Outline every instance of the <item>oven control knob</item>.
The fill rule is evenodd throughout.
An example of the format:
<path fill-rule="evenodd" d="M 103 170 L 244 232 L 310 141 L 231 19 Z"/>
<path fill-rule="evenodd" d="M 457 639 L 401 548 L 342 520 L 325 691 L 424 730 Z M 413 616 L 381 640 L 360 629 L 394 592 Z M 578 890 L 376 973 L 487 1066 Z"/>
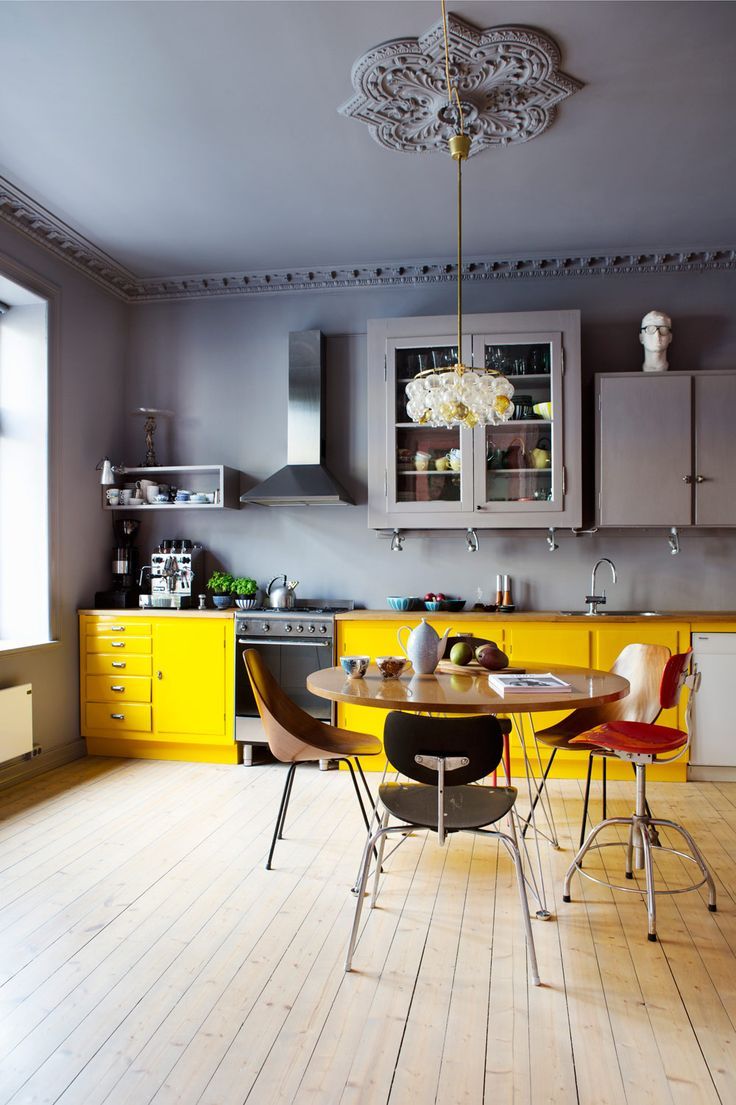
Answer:
<path fill-rule="evenodd" d="M 296 629 L 297 633 L 303 633 L 303 628 L 304 630 L 303 624 L 299 623 L 296 625 Z"/>
<path fill-rule="evenodd" d="M 328 630 L 327 626 L 325 624 L 321 624 L 319 628 L 320 633 L 325 634 L 327 634 Z"/>
<path fill-rule="evenodd" d="M 262 632 L 266 633 L 270 631 L 270 627 L 269 623 L 265 622 L 261 625 Z"/>
<path fill-rule="evenodd" d="M 315 627 L 314 625 L 310 623 L 307 628 L 309 633 L 314 633 L 315 631 Z"/>
<path fill-rule="evenodd" d="M 292 631 L 292 625 L 289 623 L 285 623 L 283 628 L 285 633 L 291 633 Z"/>

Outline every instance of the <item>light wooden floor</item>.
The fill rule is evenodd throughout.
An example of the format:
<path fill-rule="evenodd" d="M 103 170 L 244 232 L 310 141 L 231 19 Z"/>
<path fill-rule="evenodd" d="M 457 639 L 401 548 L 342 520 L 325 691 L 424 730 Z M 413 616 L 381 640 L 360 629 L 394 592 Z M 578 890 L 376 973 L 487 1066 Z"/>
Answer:
<path fill-rule="evenodd" d="M 368 915 L 351 976 L 341 969 L 354 902 L 349 890 L 361 848 L 361 827 L 347 774 L 303 768 L 297 773 L 286 839 L 278 848 L 273 872 L 262 869 L 285 768 L 278 766 L 246 768 L 88 758 L 0 794 L 0 1103 L 256 1105 L 273 1102 L 507 1105 L 583 1102 L 587 1105 L 681 1105 L 736 1102 L 736 784 L 653 784 L 651 804 L 691 827 L 712 865 L 719 891 L 719 913 L 709 914 L 699 893 L 660 900 L 660 944 L 648 943 L 641 900 L 575 879 L 572 904 L 561 903 L 561 884 L 581 812 L 580 784 L 568 780 L 551 785 L 563 850 L 543 853 L 558 920 L 534 923 L 543 988 L 531 988 L 510 859 L 493 842 L 455 836 L 444 850 L 422 836 L 410 837 L 389 862 L 378 909 Z M 629 783 L 612 784 L 613 808 L 628 811 Z M 682 876 L 680 860 L 662 861 L 669 883 Z M 610 869 L 618 864 L 617 848 L 601 853 Z"/>

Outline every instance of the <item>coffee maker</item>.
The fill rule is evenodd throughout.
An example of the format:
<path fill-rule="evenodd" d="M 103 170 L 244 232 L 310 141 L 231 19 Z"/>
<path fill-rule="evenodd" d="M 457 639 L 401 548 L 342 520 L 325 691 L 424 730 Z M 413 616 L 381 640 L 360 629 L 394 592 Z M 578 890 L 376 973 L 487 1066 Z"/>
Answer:
<path fill-rule="evenodd" d="M 164 539 L 159 546 L 151 555 L 150 575 L 151 579 L 151 589 L 150 604 L 153 607 L 175 609 L 187 609 L 191 607 L 194 590 L 194 581 L 198 574 L 202 548 L 188 539 Z"/>
<path fill-rule="evenodd" d="M 108 590 L 96 592 L 94 604 L 96 608 L 129 608 L 138 606 L 138 550 L 135 544 L 136 535 L 140 526 L 140 520 L 117 518 L 112 520 L 115 543 L 112 553 L 112 584 Z"/>

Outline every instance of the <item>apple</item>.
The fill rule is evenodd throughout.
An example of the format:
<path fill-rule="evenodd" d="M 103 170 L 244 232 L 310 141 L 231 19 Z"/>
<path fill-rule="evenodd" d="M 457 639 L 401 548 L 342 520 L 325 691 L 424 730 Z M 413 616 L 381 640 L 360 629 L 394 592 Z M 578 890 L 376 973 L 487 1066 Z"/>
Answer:
<path fill-rule="evenodd" d="M 445 601 L 446 597 L 444 593 L 437 593 L 435 596 L 436 601 Z"/>
<path fill-rule="evenodd" d="M 508 656 L 499 649 L 494 642 L 490 642 L 480 647 L 476 651 L 476 659 L 481 666 L 490 671 L 496 671 L 501 670 L 508 666 Z"/>
<path fill-rule="evenodd" d="M 424 597 L 424 601 L 436 601 L 436 597 L 434 593 L 430 592 L 427 592 Z"/>

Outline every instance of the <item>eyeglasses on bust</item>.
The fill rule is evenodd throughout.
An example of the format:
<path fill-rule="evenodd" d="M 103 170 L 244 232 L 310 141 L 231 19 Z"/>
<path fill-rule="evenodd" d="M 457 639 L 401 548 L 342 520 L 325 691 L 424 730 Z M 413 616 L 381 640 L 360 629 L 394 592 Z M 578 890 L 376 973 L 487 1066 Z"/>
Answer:
<path fill-rule="evenodd" d="M 659 325 L 651 324 L 641 327 L 640 332 L 645 333 L 649 335 L 653 335 L 657 333 L 667 334 L 671 334 L 671 327 L 664 325 Z"/>

